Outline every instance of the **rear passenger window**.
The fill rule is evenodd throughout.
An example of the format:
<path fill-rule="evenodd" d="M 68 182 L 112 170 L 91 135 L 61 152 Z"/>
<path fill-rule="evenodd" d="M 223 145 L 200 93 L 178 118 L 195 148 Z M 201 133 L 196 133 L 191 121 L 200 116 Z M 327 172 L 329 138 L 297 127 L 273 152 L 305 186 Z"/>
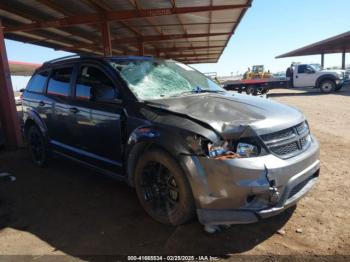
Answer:
<path fill-rule="evenodd" d="M 46 82 L 47 79 L 49 75 L 49 71 L 43 71 L 35 74 L 30 80 L 27 86 L 26 90 L 28 91 L 42 93 L 44 89 Z"/>
<path fill-rule="evenodd" d="M 70 92 L 70 81 L 73 69 L 73 67 L 69 67 L 65 68 L 62 68 L 53 70 L 53 71 L 48 84 L 48 88 L 47 93 L 52 95 L 65 96 L 69 96 Z"/>

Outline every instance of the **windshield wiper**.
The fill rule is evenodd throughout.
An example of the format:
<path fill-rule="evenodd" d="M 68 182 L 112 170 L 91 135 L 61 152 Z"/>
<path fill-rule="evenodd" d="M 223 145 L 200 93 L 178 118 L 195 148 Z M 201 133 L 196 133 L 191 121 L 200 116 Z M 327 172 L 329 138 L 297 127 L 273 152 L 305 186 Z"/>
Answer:
<path fill-rule="evenodd" d="M 188 94 L 192 94 L 209 93 L 222 93 L 226 91 L 220 90 L 214 90 L 206 89 L 202 89 L 199 87 L 196 88 L 189 91 L 185 91 L 178 94 L 172 95 L 175 96 L 179 96 Z"/>

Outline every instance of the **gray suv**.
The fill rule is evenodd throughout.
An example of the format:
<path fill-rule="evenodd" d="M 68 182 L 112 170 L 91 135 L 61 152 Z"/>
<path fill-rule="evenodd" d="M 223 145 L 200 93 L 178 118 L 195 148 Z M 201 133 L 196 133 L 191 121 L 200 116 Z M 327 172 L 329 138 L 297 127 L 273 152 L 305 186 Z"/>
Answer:
<path fill-rule="evenodd" d="M 203 225 L 213 225 L 256 222 L 261 218 L 273 216 L 293 205 L 311 189 L 318 177 L 320 164 L 318 142 L 310 133 L 308 124 L 303 114 L 298 110 L 270 100 L 228 92 L 202 74 L 190 67 L 174 60 L 163 60 L 150 57 L 70 57 L 47 62 L 35 72 L 23 94 L 24 133 L 30 147 L 34 163 L 43 167 L 52 153 L 63 156 L 123 181 L 135 188 L 141 205 L 151 217 L 165 224 L 178 225 L 186 222 L 196 216 Z"/>

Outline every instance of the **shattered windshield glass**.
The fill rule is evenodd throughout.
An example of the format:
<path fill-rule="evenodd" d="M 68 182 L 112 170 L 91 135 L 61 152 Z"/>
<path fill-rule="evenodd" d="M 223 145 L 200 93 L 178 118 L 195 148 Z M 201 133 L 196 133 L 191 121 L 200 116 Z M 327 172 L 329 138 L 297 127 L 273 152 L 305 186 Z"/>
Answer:
<path fill-rule="evenodd" d="M 143 100 L 148 100 L 159 99 L 192 93 L 209 92 L 220 92 L 224 90 L 205 76 L 187 65 L 171 60 L 151 59 L 140 60 L 132 59 L 111 59 L 110 62 L 114 69 L 118 71 L 121 76 L 127 83 L 132 92 L 139 98 Z"/>

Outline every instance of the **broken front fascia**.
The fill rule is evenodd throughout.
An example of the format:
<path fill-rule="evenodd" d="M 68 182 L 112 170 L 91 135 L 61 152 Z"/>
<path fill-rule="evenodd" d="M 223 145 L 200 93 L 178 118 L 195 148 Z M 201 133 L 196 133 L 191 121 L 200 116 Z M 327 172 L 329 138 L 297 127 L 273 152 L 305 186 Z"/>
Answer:
<path fill-rule="evenodd" d="M 294 157 L 287 159 L 283 159 L 271 154 L 260 155 L 257 157 L 228 159 L 224 160 L 195 155 L 182 155 L 181 161 L 184 165 L 189 178 L 196 203 L 199 220 L 202 224 L 227 224 L 248 223 L 257 222 L 260 217 L 268 217 L 277 214 L 281 212 L 293 204 L 310 190 L 317 179 L 319 167 L 319 145 L 316 139 L 312 136 L 312 143 L 309 149 Z M 305 180 L 305 186 L 297 193 L 295 197 L 291 197 L 292 189 Z"/>
<path fill-rule="evenodd" d="M 237 129 L 241 130 L 240 134 L 230 135 L 229 139 L 218 141 L 214 143 L 203 140 L 197 138 L 198 143 L 202 143 L 202 147 L 208 146 L 207 156 L 205 157 L 198 155 L 192 158 L 194 167 L 199 174 L 200 179 L 207 179 L 207 174 L 218 174 L 225 177 L 229 176 L 230 182 L 226 183 L 226 186 L 221 189 L 215 188 L 223 193 L 228 185 L 230 192 L 236 183 L 240 188 L 236 192 L 239 196 L 241 190 L 245 190 L 243 200 L 238 197 L 234 199 L 229 198 L 231 205 L 241 208 L 241 207 L 254 209 L 259 208 L 264 208 L 277 203 L 279 196 L 279 192 L 274 179 L 269 176 L 265 165 L 259 161 L 259 165 L 254 164 L 254 159 L 259 156 L 268 155 L 265 147 L 252 128 L 248 126 L 241 126 Z M 256 153 L 252 156 L 240 154 L 237 148 L 240 143 L 250 143 L 258 148 Z M 205 183 L 211 192 L 210 188 L 214 188 L 223 183 L 218 176 L 211 181 L 207 180 Z M 249 162 L 249 167 L 244 167 L 244 170 L 239 170 L 239 161 L 250 158 L 253 160 Z M 208 203 L 212 201 L 209 193 L 204 199 L 200 199 L 200 202 Z M 231 166 L 231 160 L 236 160 L 235 166 Z M 242 162 L 247 164 L 247 160 Z M 251 170 L 245 169 L 250 167 Z M 232 137 L 236 138 L 234 141 Z M 191 147 L 193 148 L 193 142 Z"/>

